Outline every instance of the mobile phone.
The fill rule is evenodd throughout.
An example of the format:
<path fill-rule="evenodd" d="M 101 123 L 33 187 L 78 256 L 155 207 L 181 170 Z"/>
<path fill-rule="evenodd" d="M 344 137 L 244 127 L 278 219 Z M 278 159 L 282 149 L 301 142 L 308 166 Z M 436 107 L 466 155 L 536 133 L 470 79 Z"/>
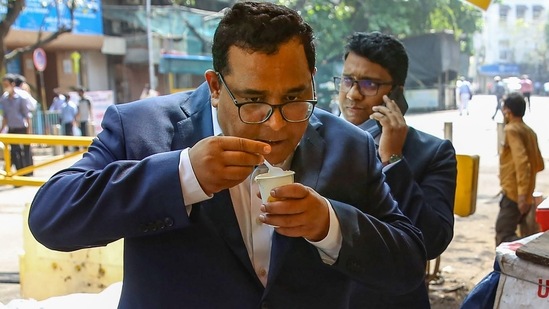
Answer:
<path fill-rule="evenodd" d="M 389 93 L 388 97 L 396 103 L 400 110 L 403 115 L 405 114 L 408 109 L 408 104 L 404 96 L 403 92 L 403 88 L 399 86 L 397 86 Z"/>
<path fill-rule="evenodd" d="M 400 86 L 395 86 L 388 95 L 389 99 L 393 100 L 397 105 L 401 111 L 402 115 L 404 115 L 408 109 L 408 104 L 404 96 L 403 92 L 403 88 Z M 378 126 L 380 130 L 382 130 L 382 126 L 379 121 L 376 121 Z M 385 102 L 383 102 L 383 105 L 385 105 Z"/>

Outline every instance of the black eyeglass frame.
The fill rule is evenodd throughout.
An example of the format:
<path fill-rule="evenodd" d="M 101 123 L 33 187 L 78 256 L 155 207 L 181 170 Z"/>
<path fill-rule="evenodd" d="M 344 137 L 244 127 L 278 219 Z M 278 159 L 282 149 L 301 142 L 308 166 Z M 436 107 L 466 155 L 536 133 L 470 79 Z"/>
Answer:
<path fill-rule="evenodd" d="M 347 91 L 348 92 L 352 89 L 355 84 L 357 85 L 359 93 L 364 96 L 374 96 L 378 94 L 379 90 L 380 87 L 384 85 L 391 85 L 392 89 L 396 86 L 394 82 L 393 81 L 389 82 L 379 82 L 372 80 L 369 79 L 357 80 L 353 78 L 349 77 L 334 76 L 333 79 L 334 84 L 335 88 L 335 91 L 340 92 L 341 86 L 341 82 L 345 77 L 345 79 L 349 79 L 353 82 Z M 376 93 L 370 94 L 364 94 L 363 89 L 360 85 L 361 80 L 362 81 L 369 81 L 377 85 L 375 92 Z"/>
<path fill-rule="evenodd" d="M 220 72 L 216 72 L 219 79 L 225 88 L 226 88 L 229 95 L 235 105 L 238 109 L 238 114 L 240 119 L 243 123 L 250 124 L 260 124 L 265 122 L 274 114 L 274 109 L 278 108 L 283 119 L 290 123 L 298 123 L 308 121 L 313 113 L 315 107 L 318 102 L 316 92 L 314 77 L 311 75 L 312 80 L 313 96 L 314 99 L 308 100 L 302 100 L 291 101 L 285 102 L 281 104 L 273 105 L 267 102 L 260 101 L 258 102 L 238 102 L 238 101 L 224 80 L 223 76 Z M 242 106 L 248 105 L 249 104 L 262 104 L 270 106 L 270 112 L 266 114 L 265 118 L 262 120 L 257 122 L 243 121 L 240 110 Z M 311 108 L 309 113 L 305 119 L 297 121 L 293 120 L 287 119 L 283 111 L 283 107 L 289 104 L 295 103 L 296 102 L 305 102 L 311 104 Z"/>

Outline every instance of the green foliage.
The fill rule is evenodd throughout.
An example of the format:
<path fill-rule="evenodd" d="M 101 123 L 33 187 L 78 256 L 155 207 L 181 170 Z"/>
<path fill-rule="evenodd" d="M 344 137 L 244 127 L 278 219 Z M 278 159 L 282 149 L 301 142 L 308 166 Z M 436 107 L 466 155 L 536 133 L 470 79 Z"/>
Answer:
<path fill-rule="evenodd" d="M 330 61 L 341 55 L 343 42 L 348 35 L 355 31 L 379 31 L 391 34 L 401 38 L 433 32 L 446 31 L 452 31 L 457 39 L 464 40 L 463 51 L 471 53 L 470 41 L 474 32 L 480 29 L 482 22 L 482 16 L 480 11 L 471 5 L 466 4 L 461 0 L 334 0 L 330 1 L 322 0 L 279 0 L 278 3 L 286 5 L 299 11 L 302 15 L 314 28 L 318 41 L 318 56 L 325 61 Z"/>
<path fill-rule="evenodd" d="M 330 89 L 322 85 L 330 85 L 331 76 L 339 74 L 340 68 L 334 67 L 334 63 L 342 58 L 346 38 L 357 30 L 366 32 L 375 31 L 391 34 L 399 38 L 403 38 L 432 32 L 451 31 L 461 43 L 462 51 L 472 54 L 472 34 L 479 30 L 482 24 L 482 16 L 481 11 L 461 0 L 277 0 L 276 2 L 297 10 L 314 29 L 317 40 L 317 68 L 316 81 L 320 86 L 318 90 L 320 107 L 325 108 L 329 102 Z"/>

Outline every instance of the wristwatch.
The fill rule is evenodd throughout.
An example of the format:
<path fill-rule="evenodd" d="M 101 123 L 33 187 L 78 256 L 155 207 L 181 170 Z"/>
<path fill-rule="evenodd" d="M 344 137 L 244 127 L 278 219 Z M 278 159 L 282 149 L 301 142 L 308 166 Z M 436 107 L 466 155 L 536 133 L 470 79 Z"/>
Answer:
<path fill-rule="evenodd" d="M 401 160 L 403 157 L 402 155 L 394 154 L 392 154 L 389 159 L 388 161 L 382 162 L 383 166 L 386 166 L 390 164 L 395 163 Z"/>

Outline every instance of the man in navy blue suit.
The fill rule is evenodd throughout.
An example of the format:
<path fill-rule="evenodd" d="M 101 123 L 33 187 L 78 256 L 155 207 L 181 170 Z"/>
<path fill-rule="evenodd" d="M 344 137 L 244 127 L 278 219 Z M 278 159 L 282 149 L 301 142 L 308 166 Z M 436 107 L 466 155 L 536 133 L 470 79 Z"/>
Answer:
<path fill-rule="evenodd" d="M 446 249 L 453 236 L 454 217 L 453 212 L 457 169 L 454 149 L 450 141 L 437 138 L 408 126 L 403 116 L 408 106 L 402 93 L 407 74 L 408 64 L 408 56 L 402 43 L 392 36 L 376 32 L 369 33 L 357 32 L 350 37 L 346 46 L 342 76 L 334 78 L 339 95 L 341 116 L 348 121 L 371 134 L 378 145 L 378 154 L 383 164 L 387 183 L 402 212 L 422 231 L 428 259 L 435 259 Z M 372 294 L 372 291 L 357 284 L 352 303 L 355 307 L 370 308 L 430 308 L 428 294 L 425 284 L 421 284 L 411 293 L 400 295 L 381 293 Z"/>
<path fill-rule="evenodd" d="M 104 245 L 124 237 L 124 278 L 119 308 L 348 308 L 352 281 L 360 281 L 371 291 L 405 293 L 422 283 L 426 259 L 421 234 L 399 210 L 385 183 L 373 141 L 369 135 L 329 113 L 314 109 L 316 102 L 314 82 L 315 52 L 312 30 L 295 11 L 268 3 L 245 2 L 236 4 L 226 12 L 215 33 L 212 49 L 214 70 L 205 72 L 206 83 L 192 91 L 108 107 L 102 123 L 103 129 L 80 161 L 53 176 L 38 192 L 31 206 L 29 222 L 33 235 L 48 248 L 65 251 Z M 295 172 L 295 184 L 277 187 L 269 193 L 275 199 L 264 204 L 253 191 L 252 172 L 265 160 Z"/>

